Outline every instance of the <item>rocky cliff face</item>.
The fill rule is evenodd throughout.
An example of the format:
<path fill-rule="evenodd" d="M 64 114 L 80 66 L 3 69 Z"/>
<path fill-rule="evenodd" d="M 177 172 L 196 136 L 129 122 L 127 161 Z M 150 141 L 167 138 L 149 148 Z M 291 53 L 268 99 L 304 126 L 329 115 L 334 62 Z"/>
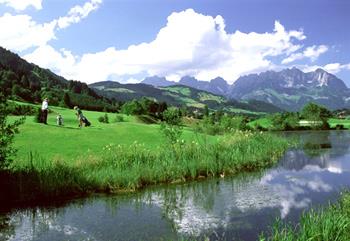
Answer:
<path fill-rule="evenodd" d="M 194 88 L 207 91 L 218 95 L 222 95 L 232 99 L 243 100 L 258 100 L 271 103 L 281 108 L 292 111 L 299 110 L 307 103 L 311 101 L 320 104 L 324 105 L 329 108 L 334 109 L 350 107 L 350 92 L 343 81 L 335 76 L 321 69 L 318 69 L 312 72 L 305 73 L 296 68 L 282 70 L 278 72 L 274 71 L 268 71 L 257 74 L 252 74 L 240 77 L 234 84 L 230 85 L 223 79 L 219 77 L 209 81 L 200 81 L 192 77 L 185 76 L 178 82 L 182 85 L 185 85 Z M 168 81 L 164 78 L 158 78 L 157 81 L 150 82 L 148 77 L 142 82 L 157 86 L 166 86 L 178 84 L 179 83 Z"/>
<path fill-rule="evenodd" d="M 298 110 L 310 101 L 318 103 L 332 109 L 342 108 L 350 105 L 348 101 L 350 93 L 344 82 L 335 76 L 321 69 L 318 69 L 313 72 L 305 73 L 295 67 L 291 69 L 286 69 L 279 72 L 269 71 L 258 74 L 249 75 L 241 77 L 231 86 L 231 90 L 228 94 L 229 97 L 239 99 L 254 99 L 264 101 L 275 104 L 277 106 L 289 110 Z"/>

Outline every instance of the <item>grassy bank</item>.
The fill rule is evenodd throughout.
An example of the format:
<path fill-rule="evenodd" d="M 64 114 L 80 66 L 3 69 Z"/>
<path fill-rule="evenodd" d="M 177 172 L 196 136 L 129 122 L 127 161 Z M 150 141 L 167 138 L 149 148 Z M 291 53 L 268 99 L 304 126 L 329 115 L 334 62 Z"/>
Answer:
<path fill-rule="evenodd" d="M 321 241 L 326 240 L 339 241 L 350 240 L 350 193 L 348 192 L 343 194 L 337 204 L 331 205 L 320 210 L 312 210 L 302 215 L 300 222 L 296 227 L 289 224 L 284 224 L 280 221 L 276 221 L 273 227 L 271 236 L 267 237 L 263 235 L 260 237 L 260 241 L 264 241 L 268 240 L 275 241 Z"/>
<path fill-rule="evenodd" d="M 198 142 L 192 141 L 180 141 L 174 145 L 149 148 L 142 144 L 135 143 L 129 146 L 125 145 L 107 145 L 100 154 L 88 154 L 81 156 L 74 161 L 57 158 L 53 159 L 46 159 L 33 155 L 26 161 L 19 159 L 13 163 L 11 170 L 1 175 L 0 181 L 8 187 L 6 200 L 26 201 L 41 199 L 53 199 L 64 196 L 79 195 L 95 192 L 112 192 L 137 190 L 151 184 L 179 182 L 207 177 L 228 175 L 261 169 L 273 165 L 288 147 L 286 140 L 271 134 L 265 133 L 242 132 L 238 131 L 222 137 L 217 142 L 211 143 L 204 140 Z"/>

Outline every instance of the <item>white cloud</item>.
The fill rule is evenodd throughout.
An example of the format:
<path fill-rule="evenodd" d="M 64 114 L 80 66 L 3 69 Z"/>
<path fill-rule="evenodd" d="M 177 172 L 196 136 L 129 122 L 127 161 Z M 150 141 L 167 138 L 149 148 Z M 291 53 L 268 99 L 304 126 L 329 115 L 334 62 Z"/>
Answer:
<path fill-rule="evenodd" d="M 331 63 L 323 66 L 319 65 L 315 65 L 309 66 L 310 65 L 299 66 L 300 69 L 305 72 L 309 72 L 314 71 L 319 68 L 323 69 L 328 72 L 334 74 L 335 74 L 343 70 L 350 70 L 350 63 L 346 64 L 335 63 Z"/>
<path fill-rule="evenodd" d="M 1 31 L 0 38 L 0 45 L 6 48 L 17 51 L 22 51 L 27 49 L 33 47 L 44 45 L 49 41 L 55 38 L 55 32 L 54 32 L 56 24 L 55 21 L 48 23 L 40 24 L 34 21 L 30 16 L 26 15 L 12 15 L 6 12 L 0 19 L 0 27 Z"/>
<path fill-rule="evenodd" d="M 46 46 L 50 40 L 55 39 L 55 32 L 62 28 L 67 27 L 73 23 L 77 23 L 87 16 L 91 11 L 95 10 L 102 1 L 103 0 L 92 0 L 87 2 L 82 6 L 75 6 L 68 12 L 67 16 L 61 17 L 57 20 L 53 20 L 47 23 L 38 23 L 31 18 L 33 17 L 26 15 L 14 15 L 7 13 L 0 17 L 0 27 L 1 31 L 0 40 L 0 45 L 11 50 L 18 51 L 20 52 L 33 47 L 38 47 L 46 49 Z M 47 59 L 47 63 L 42 66 L 51 66 L 52 63 L 51 59 Z M 27 3 L 28 1 L 22 1 Z M 44 51 L 42 50 L 38 52 Z"/>
<path fill-rule="evenodd" d="M 288 58 L 283 59 L 282 64 L 286 64 L 299 60 L 303 59 L 308 58 L 312 61 L 314 61 L 322 54 L 328 51 L 328 47 L 324 45 L 320 45 L 318 46 L 314 45 L 310 47 L 308 47 L 301 53 L 294 53 L 287 57 Z"/>
<path fill-rule="evenodd" d="M 43 45 L 38 48 L 33 52 L 32 53 L 25 56 L 23 57 L 26 59 L 40 66 L 50 66 L 50 69 L 54 71 L 55 72 L 60 74 L 60 69 L 65 69 L 67 75 L 68 74 L 74 74 L 73 67 L 76 63 L 76 57 L 72 55 L 72 53 L 64 49 L 57 51 L 52 47 L 48 45 Z M 59 66 L 61 68 L 56 68 Z"/>
<path fill-rule="evenodd" d="M 348 64 L 332 63 L 330 64 L 328 64 L 323 67 L 325 70 L 331 73 L 337 73 L 342 70 L 350 70 L 350 63 Z"/>
<path fill-rule="evenodd" d="M 92 11 L 97 9 L 102 2 L 102 0 L 92 0 L 88 2 L 87 2 L 82 6 L 78 5 L 72 8 L 71 8 L 67 15 L 58 19 L 58 27 L 61 29 L 65 28 L 74 23 L 77 23 L 81 21 L 81 19 L 86 18 L 89 14 Z"/>
<path fill-rule="evenodd" d="M 41 60 L 42 67 L 58 69 L 60 74 L 70 79 L 77 79 L 88 83 L 105 80 L 110 76 L 135 75 L 141 73 L 152 75 L 164 76 L 173 80 L 177 80 L 183 76 L 190 75 L 202 80 L 208 80 L 220 76 L 232 83 L 241 75 L 273 68 L 274 64 L 270 61 L 272 57 L 291 54 L 302 47 L 294 41 L 303 41 L 306 37 L 302 30 L 296 31 L 288 31 L 276 20 L 274 28 L 271 32 L 261 33 L 243 33 L 239 31 L 232 33 L 227 33 L 225 29 L 225 20 L 220 16 L 213 17 L 197 13 L 191 9 L 180 12 L 172 13 L 168 18 L 167 24 L 161 29 L 153 41 L 130 46 L 126 49 L 120 50 L 111 47 L 101 52 L 85 54 L 74 60 L 74 66 L 68 66 L 59 64 L 66 58 L 60 51 L 53 52 L 47 48 L 42 48 L 25 57 L 30 61 L 37 62 L 41 58 L 35 54 L 47 50 L 48 60 L 50 55 L 60 56 L 60 61 L 55 62 Z M 64 27 L 72 21 L 68 20 L 61 23 L 60 27 Z M 83 10 L 79 11 L 78 16 L 83 16 Z M 92 5 L 85 9 L 93 9 Z M 72 15 L 67 14 L 67 18 Z"/>
<path fill-rule="evenodd" d="M 31 6 L 38 10 L 42 9 L 42 0 L 0 0 L 0 4 L 5 4 L 5 5 L 13 8 L 18 11 L 22 11 L 26 9 L 26 8 Z"/>

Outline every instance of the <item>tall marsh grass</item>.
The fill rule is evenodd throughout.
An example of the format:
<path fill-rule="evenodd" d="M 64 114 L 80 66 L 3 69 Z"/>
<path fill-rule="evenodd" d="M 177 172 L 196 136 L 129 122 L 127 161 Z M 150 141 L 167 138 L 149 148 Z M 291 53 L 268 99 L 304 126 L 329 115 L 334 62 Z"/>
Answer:
<path fill-rule="evenodd" d="M 341 197 L 337 204 L 330 205 L 322 209 L 318 210 L 313 209 L 302 215 L 300 222 L 296 227 L 289 224 L 284 224 L 279 220 L 276 221 L 272 229 L 272 233 L 268 238 L 264 235 L 260 235 L 260 241 L 267 241 L 265 240 L 274 241 L 341 241 L 350 240 L 350 193 L 346 192 Z"/>
<path fill-rule="evenodd" d="M 136 142 L 129 146 L 121 145 L 108 145 L 104 147 L 103 155 L 85 155 L 73 163 L 61 159 L 51 160 L 45 160 L 31 154 L 28 161 L 20 161 L 14 162 L 12 168 L 6 175 L 8 180 L 0 178 L 10 183 L 18 196 L 13 198 L 24 200 L 33 200 L 37 198 L 53 198 L 61 196 L 87 193 L 92 192 L 112 192 L 137 190 L 149 184 L 180 182 L 208 177 L 231 175 L 243 172 L 258 170 L 273 165 L 289 146 L 287 140 L 272 134 L 265 133 L 235 131 L 236 132 L 223 136 L 216 144 L 206 144 L 206 142 L 186 142 L 180 139 L 171 147 L 165 144 L 157 149 L 149 150 L 143 145 Z"/>

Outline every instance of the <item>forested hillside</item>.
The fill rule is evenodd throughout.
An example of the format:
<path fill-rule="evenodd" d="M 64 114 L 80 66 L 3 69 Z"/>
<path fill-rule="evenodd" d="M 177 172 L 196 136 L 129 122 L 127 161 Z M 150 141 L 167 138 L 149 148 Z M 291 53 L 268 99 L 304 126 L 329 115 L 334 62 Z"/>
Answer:
<path fill-rule="evenodd" d="M 96 110 L 100 110 L 104 109 L 111 110 L 115 110 L 116 107 L 112 101 L 97 94 L 84 83 L 72 80 L 68 81 L 62 77 L 55 74 L 49 70 L 41 68 L 24 60 L 17 55 L 1 47 L 0 48 L 0 84 L 2 92 L 12 96 L 12 99 L 34 103 L 38 103 L 45 97 L 49 98 L 50 105 L 57 105 L 69 107 L 76 105 L 78 105 L 85 109 Z"/>

